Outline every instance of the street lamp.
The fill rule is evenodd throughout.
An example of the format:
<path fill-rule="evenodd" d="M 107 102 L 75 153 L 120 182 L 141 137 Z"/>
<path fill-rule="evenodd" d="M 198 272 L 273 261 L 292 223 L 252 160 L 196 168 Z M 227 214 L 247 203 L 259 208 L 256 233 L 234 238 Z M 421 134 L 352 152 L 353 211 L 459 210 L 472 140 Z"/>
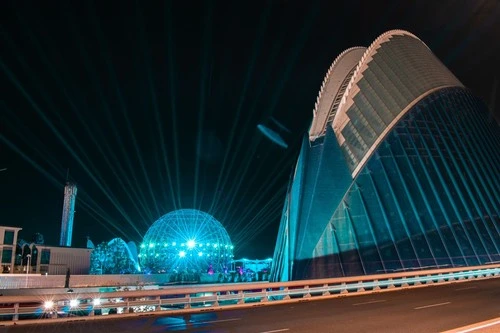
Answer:
<path fill-rule="evenodd" d="M 26 274 L 29 274 L 31 254 L 27 254 L 27 261 Z"/>
<path fill-rule="evenodd" d="M 31 254 L 27 254 L 27 259 L 26 276 L 26 288 L 28 288 L 28 277 L 30 265 Z"/>

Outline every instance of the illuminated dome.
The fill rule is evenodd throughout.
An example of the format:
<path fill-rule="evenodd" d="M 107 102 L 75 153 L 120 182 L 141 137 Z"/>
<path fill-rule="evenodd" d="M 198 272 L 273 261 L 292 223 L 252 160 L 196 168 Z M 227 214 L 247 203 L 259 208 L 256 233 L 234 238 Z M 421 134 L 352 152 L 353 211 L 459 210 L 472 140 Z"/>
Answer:
<path fill-rule="evenodd" d="M 168 213 L 157 220 L 148 230 L 140 247 L 139 259 L 142 267 L 147 272 L 157 273 L 181 271 L 194 272 L 207 272 L 212 267 L 213 271 L 221 271 L 228 266 L 233 257 L 233 246 L 227 232 L 220 222 L 210 215 L 202 211 L 191 209 L 182 209 Z"/>

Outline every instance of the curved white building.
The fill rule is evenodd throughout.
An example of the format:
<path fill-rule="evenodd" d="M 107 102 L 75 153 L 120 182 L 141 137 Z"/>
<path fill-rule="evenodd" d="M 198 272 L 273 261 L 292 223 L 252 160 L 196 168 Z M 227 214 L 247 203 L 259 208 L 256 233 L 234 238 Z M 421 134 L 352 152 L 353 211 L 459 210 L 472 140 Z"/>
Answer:
<path fill-rule="evenodd" d="M 313 113 L 312 124 L 304 140 L 285 202 L 273 265 L 273 280 L 281 280 L 328 277 L 361 274 L 430 267 L 475 265 L 500 260 L 500 128 L 488 115 L 485 105 L 471 94 L 455 76 L 440 62 L 426 45 L 413 34 L 400 30 L 392 30 L 381 35 L 367 48 L 359 47 L 348 49 L 336 58 L 324 79 Z"/>

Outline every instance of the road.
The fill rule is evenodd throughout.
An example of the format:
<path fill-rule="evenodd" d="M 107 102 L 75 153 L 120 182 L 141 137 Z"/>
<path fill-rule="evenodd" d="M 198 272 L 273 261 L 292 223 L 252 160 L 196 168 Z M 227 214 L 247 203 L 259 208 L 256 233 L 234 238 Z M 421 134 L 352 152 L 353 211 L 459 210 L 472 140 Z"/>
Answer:
<path fill-rule="evenodd" d="M 168 332 L 172 331 L 203 332 L 273 333 L 284 332 L 371 332 L 440 332 L 500 317 L 500 278 L 459 283 L 358 296 L 343 297 L 335 299 L 269 306 L 261 306 L 252 308 L 193 314 L 190 318 L 181 316 L 152 316 L 50 324 L 12 326 L 0 328 L 0 333 L 36 333 L 49 332 L 53 333 L 80 332 L 107 333 Z M 500 332 L 500 323 L 493 327 L 489 327 L 488 332 Z"/>

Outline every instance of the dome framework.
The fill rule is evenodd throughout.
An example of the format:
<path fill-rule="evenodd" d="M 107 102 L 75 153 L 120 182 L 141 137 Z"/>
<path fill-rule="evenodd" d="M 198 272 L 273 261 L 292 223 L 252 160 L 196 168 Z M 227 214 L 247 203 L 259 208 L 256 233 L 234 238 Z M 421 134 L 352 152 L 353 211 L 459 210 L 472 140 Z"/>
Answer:
<path fill-rule="evenodd" d="M 157 273 L 221 271 L 228 267 L 233 257 L 233 245 L 227 232 L 220 222 L 209 214 L 195 209 L 182 209 L 168 213 L 157 220 L 147 231 L 141 244 L 139 258 L 141 265 L 146 272 Z"/>

